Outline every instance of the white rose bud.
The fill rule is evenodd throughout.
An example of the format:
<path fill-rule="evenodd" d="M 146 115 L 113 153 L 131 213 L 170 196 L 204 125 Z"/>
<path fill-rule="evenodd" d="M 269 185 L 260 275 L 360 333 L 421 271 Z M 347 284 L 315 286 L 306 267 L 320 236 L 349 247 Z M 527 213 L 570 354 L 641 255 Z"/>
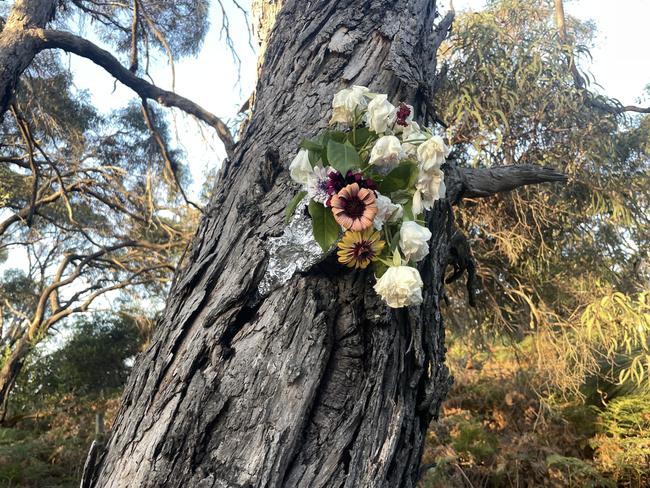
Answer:
<path fill-rule="evenodd" d="M 431 209 L 435 201 L 444 197 L 446 192 L 446 187 L 444 181 L 444 173 L 440 170 L 435 168 L 428 172 L 420 171 L 416 185 L 416 191 L 413 198 L 413 204 L 412 208 L 414 215 L 419 215 L 425 210 Z"/>
<path fill-rule="evenodd" d="M 387 222 L 401 219 L 403 215 L 403 209 L 401 205 L 395 204 L 387 197 L 376 192 L 377 196 L 375 201 L 377 208 L 377 213 L 373 221 L 375 229 L 381 230 L 385 222 Z"/>
<path fill-rule="evenodd" d="M 439 169 L 444 162 L 449 153 L 449 150 L 440 136 L 434 136 L 429 139 L 418 146 L 417 151 L 417 157 L 420 165 L 423 170 L 428 171 L 435 168 Z"/>
<path fill-rule="evenodd" d="M 304 186 L 308 183 L 309 179 L 313 172 L 309 159 L 308 151 L 304 149 L 301 149 L 298 154 L 291 163 L 289 169 L 291 178 L 297 182 Z"/>
<path fill-rule="evenodd" d="M 390 170 L 398 166 L 400 160 L 404 155 L 401 144 L 398 138 L 394 136 L 381 136 L 375 143 L 371 151 L 369 163 L 384 170 Z"/>
<path fill-rule="evenodd" d="M 419 124 L 416 122 L 411 122 L 408 126 L 403 128 L 402 137 L 402 147 L 406 155 L 416 158 L 418 146 L 429 137 L 426 133 L 421 131 Z"/>
<path fill-rule="evenodd" d="M 407 221 L 402 223 L 400 231 L 400 237 L 399 244 L 400 248 L 407 260 L 412 260 L 415 262 L 422 260 L 429 252 L 429 247 L 428 242 L 432 236 L 431 232 L 427 228 L 412 221 Z"/>
<path fill-rule="evenodd" d="M 333 109 L 330 124 L 341 123 L 349 125 L 354 120 L 355 112 L 365 109 L 367 102 L 365 94 L 369 92 L 368 88 L 355 85 L 354 87 L 341 90 L 335 94 L 332 105 Z"/>
<path fill-rule="evenodd" d="M 368 104 L 367 122 L 370 129 L 378 134 L 383 134 L 395 123 L 396 117 L 396 109 L 387 99 L 387 95 L 383 94 L 378 94 Z"/>
<path fill-rule="evenodd" d="M 422 304 L 422 292 L 423 282 L 417 269 L 407 266 L 391 266 L 377 282 L 373 288 L 388 305 L 389 307 L 398 308 L 406 306 L 417 305 Z"/>

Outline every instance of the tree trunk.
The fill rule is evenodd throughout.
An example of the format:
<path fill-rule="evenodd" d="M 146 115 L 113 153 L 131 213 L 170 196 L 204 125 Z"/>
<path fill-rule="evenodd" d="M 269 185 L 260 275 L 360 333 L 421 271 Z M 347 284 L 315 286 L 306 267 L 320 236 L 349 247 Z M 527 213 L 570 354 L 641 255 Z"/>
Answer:
<path fill-rule="evenodd" d="M 375 295 L 371 273 L 349 272 L 333 262 L 325 262 L 262 298 L 256 292 L 266 267 L 265 240 L 282 232 L 284 208 L 295 190 L 286 170 L 302 138 L 314 135 L 327 124 L 333 93 L 351 83 L 364 85 L 422 108 L 422 99 L 433 91 L 435 79 L 435 52 L 446 32 L 434 31 L 435 5 L 431 0 L 387 0 L 347 1 L 286 1 L 277 17 L 260 73 L 254 115 L 231 160 L 224 169 L 208 213 L 199 228 L 187 268 L 178 276 L 151 347 L 140 357 L 126 391 L 104 457 L 94 477 L 94 486 L 215 486 L 294 486 L 407 487 L 415 484 L 427 426 L 438 410 L 451 382 L 444 362 L 444 334 L 439 308 L 448 251 L 451 213 L 448 202 L 440 201 L 428 217 L 433 231 L 431 257 L 421 268 L 425 288 L 423 307 L 407 310 L 388 310 Z"/>
<path fill-rule="evenodd" d="M 35 55 L 38 51 L 36 47 L 40 42 L 29 33 L 29 29 L 43 27 L 54 17 L 57 0 L 17 0 L 13 7 L 5 25 L 0 33 L 0 121 L 4 115 L 10 103 L 20 76 L 33 60 Z"/>
<path fill-rule="evenodd" d="M 24 365 L 25 359 L 32 349 L 31 344 L 26 336 L 19 339 L 13 347 L 10 353 L 3 361 L 0 370 L 0 423 L 4 422 L 7 412 L 9 395 L 14 386 L 17 379 Z"/>

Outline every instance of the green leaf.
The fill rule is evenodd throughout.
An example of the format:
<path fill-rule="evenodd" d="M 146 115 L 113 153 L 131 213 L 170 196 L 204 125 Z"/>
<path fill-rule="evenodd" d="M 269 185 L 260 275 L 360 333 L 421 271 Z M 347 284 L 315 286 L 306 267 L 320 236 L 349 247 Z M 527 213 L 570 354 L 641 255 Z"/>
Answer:
<path fill-rule="evenodd" d="M 389 195 L 395 191 L 404 190 L 412 186 L 414 180 L 413 179 L 417 177 L 417 166 L 414 164 L 409 162 L 400 164 L 397 168 L 393 169 L 383 180 L 379 185 L 379 192 L 385 195 Z"/>
<path fill-rule="evenodd" d="M 329 139 L 327 146 L 327 157 L 329 164 L 337 170 L 344 176 L 349 170 L 360 168 L 361 164 L 360 158 L 355 148 L 349 144 L 343 144 Z"/>
<path fill-rule="evenodd" d="M 372 134 L 369 128 L 365 127 L 360 127 L 353 130 L 348 133 L 347 140 L 358 149 L 362 148 L 371 136 L 371 133 L 374 137 L 374 131 Z"/>
<path fill-rule="evenodd" d="M 322 144 L 323 138 L 321 134 L 315 139 L 303 139 L 300 144 L 300 148 L 307 150 L 308 152 L 309 161 L 312 167 L 315 167 L 319 161 L 324 160 L 325 153 L 326 147 Z"/>
<path fill-rule="evenodd" d="M 312 150 L 308 150 L 308 156 L 310 164 L 313 167 L 317 166 L 318 162 L 321 160 L 322 152 L 316 152 Z"/>
<path fill-rule="evenodd" d="M 377 279 L 381 278 L 382 275 L 388 270 L 388 266 L 384 263 L 380 261 L 375 261 L 373 264 L 374 274 Z"/>
<path fill-rule="evenodd" d="M 322 151 L 324 149 L 323 145 L 316 141 L 308 139 L 303 139 L 300 144 L 300 147 L 307 150 L 318 152 Z"/>
<path fill-rule="evenodd" d="M 324 252 L 327 252 L 339 237 L 340 226 L 335 222 L 332 210 L 313 200 L 309 202 L 308 209 L 312 219 L 312 229 L 315 240 L 320 246 Z"/>
<path fill-rule="evenodd" d="M 306 196 L 307 192 L 305 191 L 299 191 L 293 198 L 288 205 L 285 211 L 285 220 L 287 224 L 295 212 L 296 207 L 302 200 Z"/>
<path fill-rule="evenodd" d="M 415 220 L 415 216 L 413 214 L 413 203 L 412 199 L 409 199 L 406 203 L 402 204 L 403 209 L 404 219 L 406 221 L 411 221 Z"/>
<path fill-rule="evenodd" d="M 347 138 L 347 133 L 340 131 L 332 130 L 328 130 L 324 132 L 323 141 L 324 141 L 323 145 L 330 140 L 341 143 L 345 142 Z"/>

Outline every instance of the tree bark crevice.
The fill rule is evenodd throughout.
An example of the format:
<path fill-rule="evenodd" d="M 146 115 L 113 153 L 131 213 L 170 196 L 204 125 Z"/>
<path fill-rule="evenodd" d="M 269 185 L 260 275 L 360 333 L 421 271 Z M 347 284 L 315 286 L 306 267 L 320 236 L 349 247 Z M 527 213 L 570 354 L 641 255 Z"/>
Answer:
<path fill-rule="evenodd" d="M 333 94 L 350 83 L 368 85 L 373 91 L 388 93 L 396 100 L 415 100 L 421 116 L 427 113 L 427 93 L 435 88 L 435 45 L 449 26 L 434 30 L 435 6 L 430 0 L 303 1 L 289 0 L 282 5 L 267 43 L 256 94 L 254 114 L 221 177 L 193 243 L 186 268 L 179 272 L 151 346 L 139 358 L 92 486 L 100 487 L 145 486 L 250 487 L 415 487 L 419 464 L 429 420 L 436 417 L 452 380 L 444 363 L 444 329 L 440 308 L 452 229 L 451 202 L 439 200 L 427 217 L 432 234 L 430 255 L 420 268 L 424 284 L 424 305 L 407 310 L 388 310 L 374 292 L 370 272 L 347 272 L 330 259 L 293 279 L 264 297 L 255 294 L 267 262 L 264 242 L 284 229 L 283 209 L 295 190 L 286 171 L 301 139 L 326 128 Z M 450 171 L 450 186 L 458 197 L 472 179 Z M 268 153 L 277 150 L 277 167 L 267 176 Z"/>

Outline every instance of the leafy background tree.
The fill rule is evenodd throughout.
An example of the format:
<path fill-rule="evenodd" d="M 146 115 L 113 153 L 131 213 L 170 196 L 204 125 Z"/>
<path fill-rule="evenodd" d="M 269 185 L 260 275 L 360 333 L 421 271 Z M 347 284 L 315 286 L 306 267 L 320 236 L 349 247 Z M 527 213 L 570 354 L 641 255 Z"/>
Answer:
<path fill-rule="evenodd" d="M 565 171 L 571 177 L 569 185 L 532 191 L 526 189 L 466 203 L 456 218 L 468 236 L 477 264 L 476 307 L 467 307 L 466 289 L 457 286 L 451 291 L 452 323 L 451 361 L 457 382 L 447 406 L 448 416 L 435 430 L 434 452 L 444 451 L 444 461 L 428 474 L 432 485 L 462 484 L 465 477 L 475 484 L 512 485 L 518 477 L 534 483 L 612 485 L 614 481 L 640 487 L 648 483 L 650 452 L 645 409 L 617 408 L 618 403 L 647 401 L 650 366 L 647 341 L 650 331 L 648 258 L 649 254 L 648 200 L 650 179 L 648 116 L 631 116 L 619 102 L 593 93 L 591 75 L 583 71 L 594 37 L 594 25 L 569 18 L 566 22 L 567 38 L 561 39 L 556 20 L 556 3 L 521 0 L 492 1 L 484 11 L 457 17 L 454 31 L 443 51 L 448 75 L 435 101 L 461 164 L 482 167 L 539 162 Z M 635 426 L 624 435 L 614 434 L 616 421 Z"/>
<path fill-rule="evenodd" d="M 565 187 L 525 189 L 465 203 L 455 217 L 474 254 L 476 282 L 469 288 L 458 282 L 448 286 L 449 362 L 456 380 L 441 421 L 432 426 L 422 472 L 422 486 L 646 486 L 650 481 L 649 368 L 647 339 L 650 330 L 648 200 L 650 169 L 650 118 L 631 114 L 615 100 L 594 94 L 594 81 L 586 69 L 595 26 L 567 17 L 563 35 L 557 20 L 557 1 L 493 0 L 483 12 L 457 15 L 452 34 L 440 54 L 447 76 L 433 100 L 442 124 L 446 125 L 457 164 L 476 167 L 537 163 L 564 170 L 572 179 Z M 6 270 L 0 282 L 4 365 L 22 336 L 30 341 L 0 437 L 0 479 L 12 486 L 76 486 L 99 412 L 110 422 L 133 356 L 144 346 L 156 315 L 147 309 L 163 296 L 216 177 L 205 182 L 197 203 L 184 191 L 190 181 L 182 152 L 175 148 L 167 118 L 157 107 L 143 100 L 108 114 L 97 113 L 85 94 L 74 90 L 71 75 L 58 56 L 44 51 L 21 79 L 14 104 L 0 127 L 0 223 L 0 257 L 20 245 L 29 259 L 28 270 Z M 132 3 L 73 1 L 56 21 L 57 28 L 74 32 L 76 24 L 89 24 L 100 40 L 112 47 L 131 72 L 146 78 L 159 55 L 173 62 L 199 51 L 207 30 L 207 2 L 136 1 Z M 56 269 L 70 252 L 85 256 L 126 240 L 147 243 L 147 247 L 127 246 L 102 254 L 85 264 L 75 285 L 59 291 L 59 306 L 46 310 L 33 335 L 28 334 L 40 301 L 56 277 Z M 72 311 L 97 290 L 125 284 L 107 295 L 121 313 L 73 313 L 47 323 L 64 304 Z M 229 43 L 229 25 L 224 18 L 223 31 Z M 468 292 L 476 300 L 476 307 L 468 307 Z"/>

